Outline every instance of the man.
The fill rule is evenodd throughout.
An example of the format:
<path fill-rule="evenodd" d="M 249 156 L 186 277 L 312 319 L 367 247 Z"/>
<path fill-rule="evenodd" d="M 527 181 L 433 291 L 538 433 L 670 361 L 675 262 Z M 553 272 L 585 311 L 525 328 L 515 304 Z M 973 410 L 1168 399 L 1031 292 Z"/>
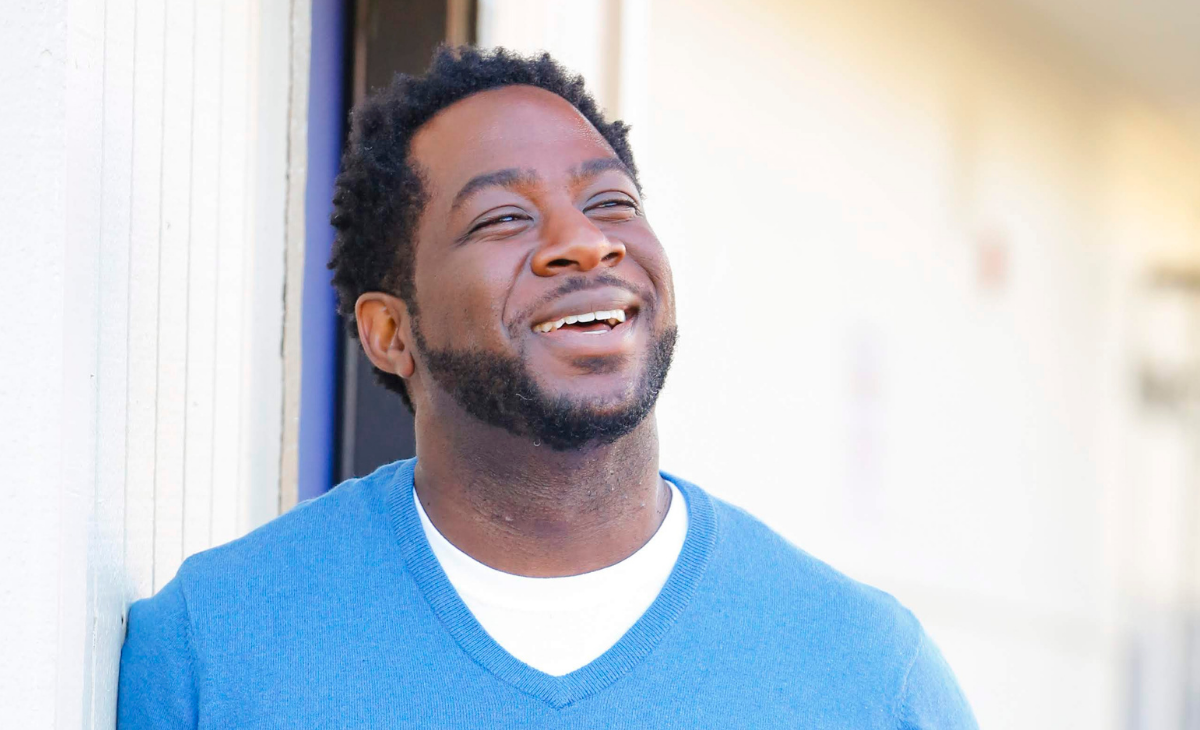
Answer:
<path fill-rule="evenodd" d="M 354 113 L 354 128 L 335 195 L 337 239 L 332 262 L 342 308 L 379 375 L 414 410 L 418 457 L 352 480 L 231 544 L 193 556 L 159 594 L 132 607 L 118 695 L 121 728 L 202 727 L 974 728 L 975 722 L 949 670 L 916 620 L 890 597 L 846 578 L 785 542 L 750 516 L 659 470 L 654 405 L 671 360 L 676 331 L 671 269 L 645 215 L 625 125 L 605 122 L 581 84 L 548 59 L 442 50 L 423 78 L 402 77 Z"/>

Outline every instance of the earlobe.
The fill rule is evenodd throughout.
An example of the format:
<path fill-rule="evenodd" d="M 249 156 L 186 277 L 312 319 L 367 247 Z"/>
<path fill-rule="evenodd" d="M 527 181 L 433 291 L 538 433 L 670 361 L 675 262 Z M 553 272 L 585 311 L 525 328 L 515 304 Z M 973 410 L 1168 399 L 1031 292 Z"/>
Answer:
<path fill-rule="evenodd" d="M 410 341 L 411 335 L 407 308 L 403 301 L 395 296 L 379 292 L 368 292 L 361 295 L 356 303 L 355 312 L 360 341 L 369 360 L 378 368 L 406 379 L 412 376 L 415 366 Z"/>

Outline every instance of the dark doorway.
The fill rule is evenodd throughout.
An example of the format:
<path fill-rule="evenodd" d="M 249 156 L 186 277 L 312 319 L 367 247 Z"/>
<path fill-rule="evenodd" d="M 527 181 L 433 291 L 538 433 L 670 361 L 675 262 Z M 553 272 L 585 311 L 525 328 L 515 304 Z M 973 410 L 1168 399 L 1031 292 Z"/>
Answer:
<path fill-rule="evenodd" d="M 353 5 L 353 98 L 355 105 L 372 91 L 388 85 L 396 72 L 418 74 L 424 70 L 435 48 L 442 43 L 473 43 L 475 39 L 476 3 L 472 0 L 357 0 Z M 341 411 L 339 422 L 338 477 L 344 479 L 368 474 L 380 465 L 415 455 L 415 440 L 412 417 L 398 396 L 386 390 L 376 382 L 372 366 L 363 353 L 358 342 L 347 335 L 342 339 L 343 365 L 340 379 Z"/>

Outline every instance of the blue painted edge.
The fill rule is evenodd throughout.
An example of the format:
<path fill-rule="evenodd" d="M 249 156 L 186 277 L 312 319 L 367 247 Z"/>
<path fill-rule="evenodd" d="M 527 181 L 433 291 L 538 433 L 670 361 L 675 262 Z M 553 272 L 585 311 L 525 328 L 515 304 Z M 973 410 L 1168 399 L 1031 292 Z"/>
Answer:
<path fill-rule="evenodd" d="M 331 200 L 344 136 L 347 3 L 343 0 L 313 0 L 308 121 L 308 154 L 305 202 L 306 240 L 301 319 L 301 387 L 298 456 L 298 499 L 303 500 L 319 496 L 333 487 L 336 428 L 336 401 L 340 324 L 336 310 L 336 294 L 331 284 L 331 272 L 326 267 L 335 235 L 329 220 L 332 209 Z"/>

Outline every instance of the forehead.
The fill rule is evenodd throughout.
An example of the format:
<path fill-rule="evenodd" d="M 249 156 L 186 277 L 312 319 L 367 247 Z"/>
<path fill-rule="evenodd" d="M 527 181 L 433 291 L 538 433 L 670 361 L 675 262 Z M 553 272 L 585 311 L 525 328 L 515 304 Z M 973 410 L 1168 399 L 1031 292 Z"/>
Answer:
<path fill-rule="evenodd" d="M 479 173 L 508 168 L 532 169 L 548 179 L 564 174 L 585 160 L 614 155 L 612 149 L 596 129 L 566 100 L 546 90 L 528 86 L 509 86 L 477 93 L 442 109 L 413 136 L 410 153 L 426 175 L 434 196 L 454 190 Z"/>

